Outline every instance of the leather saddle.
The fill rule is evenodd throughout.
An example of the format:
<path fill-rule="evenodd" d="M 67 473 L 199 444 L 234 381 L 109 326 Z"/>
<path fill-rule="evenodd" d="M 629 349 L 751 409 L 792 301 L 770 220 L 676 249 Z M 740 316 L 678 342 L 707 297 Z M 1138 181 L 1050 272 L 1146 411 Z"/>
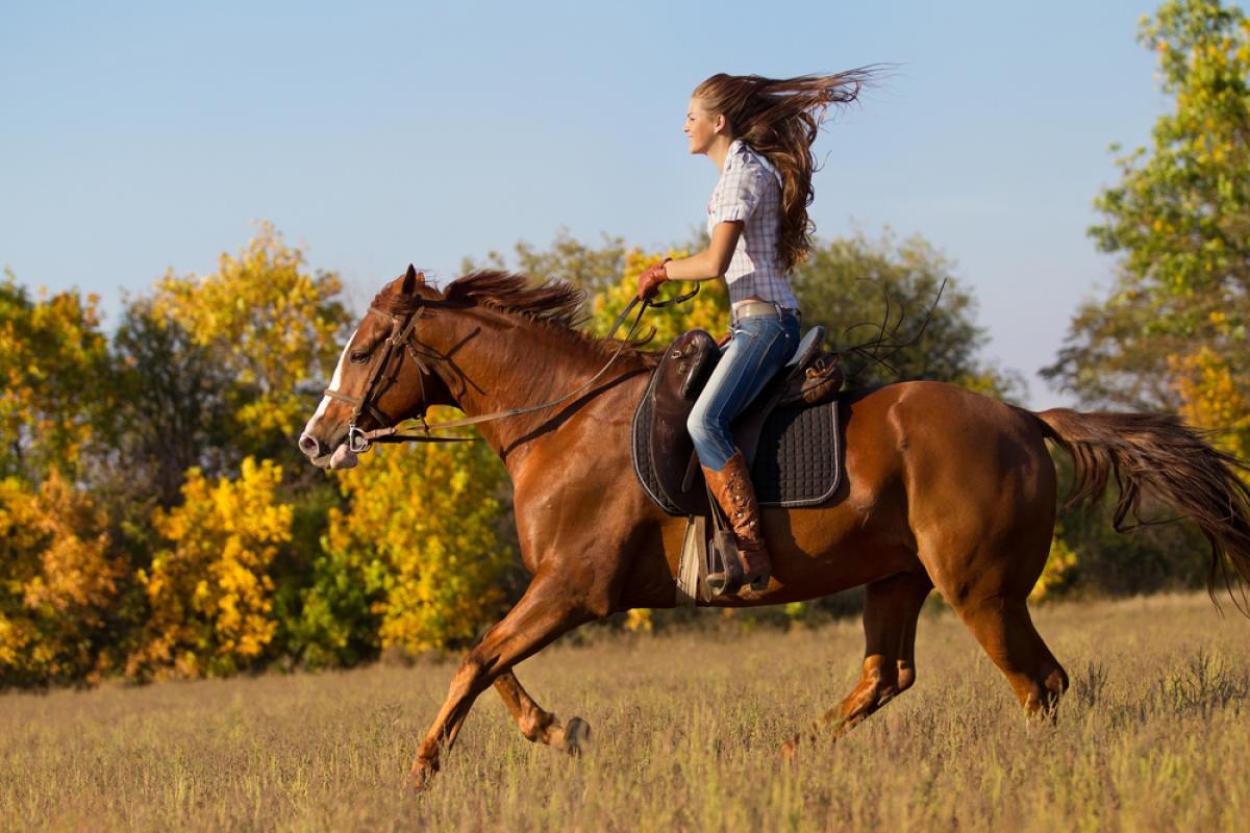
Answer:
<path fill-rule="evenodd" d="M 688 415 L 722 354 L 714 339 L 704 330 L 691 330 L 676 338 L 664 352 L 634 417 L 633 457 L 636 474 L 649 495 L 670 514 L 705 515 L 710 511 L 704 481 L 686 426 Z M 751 466 L 755 461 L 762 434 L 771 434 L 783 412 L 795 412 L 823 405 L 830 410 L 829 423 L 834 426 L 832 442 L 836 459 L 836 396 L 843 382 L 837 354 L 823 349 L 824 327 L 816 326 L 806 332 L 790 361 L 770 381 L 756 399 L 732 425 L 735 441 Z M 785 502 L 780 505 L 805 505 Z"/>

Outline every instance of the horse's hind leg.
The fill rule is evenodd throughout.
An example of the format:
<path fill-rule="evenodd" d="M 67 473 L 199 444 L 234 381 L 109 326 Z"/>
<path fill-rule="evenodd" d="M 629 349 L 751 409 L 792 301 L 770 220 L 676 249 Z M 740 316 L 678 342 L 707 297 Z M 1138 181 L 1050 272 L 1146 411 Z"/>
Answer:
<path fill-rule="evenodd" d="M 815 739 L 832 729 L 832 737 L 839 737 L 911 686 L 915 680 L 914 646 L 917 620 L 924 601 L 933 585 L 923 570 L 896 575 L 867 585 L 863 618 L 866 648 L 860 679 L 848 695 L 811 727 L 810 736 Z M 801 739 L 800 734 L 783 746 L 783 754 L 792 754 Z"/>
<path fill-rule="evenodd" d="M 509 670 L 500 675 L 494 682 L 494 686 L 524 736 L 532 742 L 539 742 L 563 750 L 572 755 L 579 755 L 590 736 L 590 725 L 578 717 L 572 717 L 567 725 L 562 725 L 555 715 L 542 709 L 529 695 L 518 681 L 513 672 Z"/>
<path fill-rule="evenodd" d="M 1034 628 L 1024 597 L 992 596 L 975 602 L 967 600 L 956 607 L 957 612 L 991 659 L 1007 677 L 1021 704 L 1029 714 L 1052 713 L 1069 684 L 1067 674 Z"/>

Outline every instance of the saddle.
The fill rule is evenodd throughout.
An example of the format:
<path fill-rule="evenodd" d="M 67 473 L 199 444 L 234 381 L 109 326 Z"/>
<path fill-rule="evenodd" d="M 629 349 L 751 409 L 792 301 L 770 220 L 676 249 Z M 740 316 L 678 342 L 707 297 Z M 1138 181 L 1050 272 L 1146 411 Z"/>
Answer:
<path fill-rule="evenodd" d="M 760 504 L 791 507 L 819 504 L 830 498 L 838 485 L 841 468 L 837 394 L 843 382 L 837 354 L 823 349 L 824 328 L 817 326 L 807 332 L 792 357 L 730 428 L 749 465 Z M 708 516 L 711 510 L 704 481 L 686 425 L 687 417 L 722 353 L 713 338 L 704 330 L 692 330 L 678 337 L 666 349 L 634 414 L 632 452 L 635 472 L 646 493 L 671 515 Z"/>

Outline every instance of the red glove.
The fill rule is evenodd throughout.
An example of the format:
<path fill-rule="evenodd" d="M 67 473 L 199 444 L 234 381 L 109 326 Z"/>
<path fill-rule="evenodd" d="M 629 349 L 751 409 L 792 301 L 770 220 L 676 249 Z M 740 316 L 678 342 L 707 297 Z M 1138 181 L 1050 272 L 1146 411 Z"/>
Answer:
<path fill-rule="evenodd" d="M 669 279 L 664 265 L 673 258 L 666 258 L 662 261 L 648 268 L 639 276 L 638 298 L 645 299 L 652 297 L 662 283 Z"/>

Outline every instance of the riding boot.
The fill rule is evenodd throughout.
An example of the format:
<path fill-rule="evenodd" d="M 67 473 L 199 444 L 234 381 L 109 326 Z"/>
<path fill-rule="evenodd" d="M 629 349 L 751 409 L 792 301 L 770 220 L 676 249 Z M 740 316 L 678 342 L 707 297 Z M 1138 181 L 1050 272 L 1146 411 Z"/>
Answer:
<path fill-rule="evenodd" d="M 703 467 L 703 473 L 713 496 L 729 520 L 737 546 L 737 565 L 727 564 L 725 573 L 708 574 L 709 585 L 717 595 L 733 595 L 745 584 L 750 584 L 754 590 L 764 590 L 769 582 L 771 566 L 760 520 L 760 513 L 748 467 L 743 454 L 739 449 L 719 472 Z"/>

